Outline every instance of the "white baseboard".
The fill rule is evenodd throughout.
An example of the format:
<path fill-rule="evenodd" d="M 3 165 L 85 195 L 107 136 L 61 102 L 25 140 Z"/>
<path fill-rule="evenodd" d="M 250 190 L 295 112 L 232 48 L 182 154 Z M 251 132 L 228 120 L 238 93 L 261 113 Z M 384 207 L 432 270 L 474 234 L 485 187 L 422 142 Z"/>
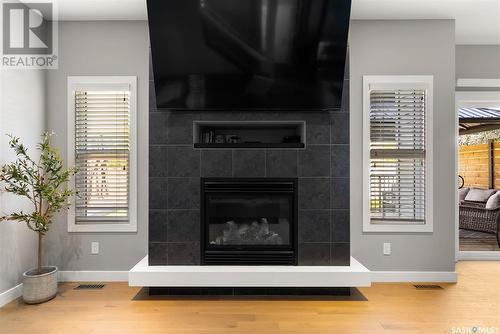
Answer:
<path fill-rule="evenodd" d="M 454 283 L 457 282 L 457 272 L 442 272 L 420 271 L 371 271 L 371 278 L 373 283 L 380 282 L 444 282 Z"/>
<path fill-rule="evenodd" d="M 22 295 L 22 283 L 2 293 L 0 293 L 0 307 L 2 307 L 5 305 L 18 298 Z"/>
<path fill-rule="evenodd" d="M 73 281 L 80 282 L 128 282 L 128 271 L 59 271 L 58 281 L 63 282 L 69 282 Z"/>
<path fill-rule="evenodd" d="M 464 260 L 485 261 L 499 261 L 500 259 L 500 251 L 460 251 L 457 257 L 458 260 Z"/>

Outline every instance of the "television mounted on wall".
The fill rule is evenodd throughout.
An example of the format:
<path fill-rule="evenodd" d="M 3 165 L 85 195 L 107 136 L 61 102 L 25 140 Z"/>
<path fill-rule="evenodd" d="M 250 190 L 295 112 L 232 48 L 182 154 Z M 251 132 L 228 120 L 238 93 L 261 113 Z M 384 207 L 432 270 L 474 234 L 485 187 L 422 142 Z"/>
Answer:
<path fill-rule="evenodd" d="M 180 110 L 326 110 L 340 108 L 345 67 L 351 0 L 147 0 L 152 62 L 157 108 Z"/>

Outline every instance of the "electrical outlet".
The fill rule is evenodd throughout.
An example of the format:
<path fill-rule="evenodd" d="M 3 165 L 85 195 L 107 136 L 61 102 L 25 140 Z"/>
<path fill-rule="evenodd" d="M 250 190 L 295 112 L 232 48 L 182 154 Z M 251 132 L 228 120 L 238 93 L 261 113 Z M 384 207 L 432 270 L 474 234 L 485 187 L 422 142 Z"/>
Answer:
<path fill-rule="evenodd" d="M 383 246 L 383 254 L 386 255 L 391 255 L 391 243 L 384 243 Z"/>
<path fill-rule="evenodd" d="M 99 254 L 99 243 L 97 242 L 91 242 L 91 254 Z"/>

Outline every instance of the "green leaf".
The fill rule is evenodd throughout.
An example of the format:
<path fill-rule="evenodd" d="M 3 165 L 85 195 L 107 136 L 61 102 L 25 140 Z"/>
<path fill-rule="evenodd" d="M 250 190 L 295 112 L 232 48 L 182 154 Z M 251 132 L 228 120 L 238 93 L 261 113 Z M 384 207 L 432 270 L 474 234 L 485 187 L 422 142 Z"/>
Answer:
<path fill-rule="evenodd" d="M 26 224 L 29 229 L 44 234 L 48 231 L 54 214 L 69 207 L 69 198 L 75 193 L 67 188 L 67 183 L 76 172 L 75 168 L 65 169 L 58 150 L 51 146 L 50 139 L 51 135 L 44 133 L 41 141 L 36 147 L 40 155 L 37 163 L 29 154 L 27 147 L 20 142 L 19 138 L 9 135 L 9 147 L 15 152 L 17 159 L 13 162 L 2 166 L 0 170 L 0 183 L 7 192 L 29 199 L 33 205 L 32 213 L 14 212 L 0 218 L 0 221 L 17 221 Z"/>

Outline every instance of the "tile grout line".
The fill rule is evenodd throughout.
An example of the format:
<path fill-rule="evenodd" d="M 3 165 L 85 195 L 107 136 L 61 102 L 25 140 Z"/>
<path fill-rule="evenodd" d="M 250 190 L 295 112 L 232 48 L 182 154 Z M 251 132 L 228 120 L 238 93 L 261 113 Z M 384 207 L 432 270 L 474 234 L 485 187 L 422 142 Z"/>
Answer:
<path fill-rule="evenodd" d="M 166 188 L 167 188 L 166 191 L 167 191 L 166 198 L 167 201 L 166 206 L 168 210 L 169 208 L 169 191 L 170 183 L 168 178 L 167 177 Z M 165 259 L 167 266 L 169 263 L 169 248 L 167 243 L 165 244 L 165 248 L 166 256 L 165 254 L 166 259 Z M 167 242 L 168 238 L 168 224 L 168 211 L 167 214 L 167 218 L 166 231 L 166 235 L 165 239 Z M 167 152 L 167 176 L 168 174 L 168 163 L 170 154 L 168 154 L 168 149 Z M 168 122 L 167 124 L 167 137 L 168 135 Z"/>
<path fill-rule="evenodd" d="M 202 156 L 203 150 L 200 150 L 199 153 L 199 176 L 201 179 L 202 175 Z"/>
<path fill-rule="evenodd" d="M 296 161 L 295 173 L 294 174 L 297 179 L 297 182 L 299 182 L 298 167 L 298 158 L 299 150 L 296 150 L 294 151 L 296 155 L 295 159 Z M 298 189 L 297 190 L 298 192 Z"/>
<path fill-rule="evenodd" d="M 332 250 L 331 244 L 332 240 L 332 197 L 331 199 L 332 193 L 331 189 L 332 185 L 332 128 L 333 130 L 332 121 L 332 116 L 330 112 L 329 115 L 329 132 L 328 130 L 329 138 L 329 146 L 328 151 L 329 163 L 328 161 L 329 169 L 329 186 L 330 190 L 329 192 L 330 196 L 329 203 L 329 210 L 328 214 L 329 224 L 329 232 L 328 239 L 330 243 L 330 259 L 329 263 L 331 264 L 332 260 L 333 259 L 331 250 Z"/>
<path fill-rule="evenodd" d="M 231 176 L 234 177 L 234 150 L 231 150 Z"/>
<path fill-rule="evenodd" d="M 265 149 L 264 152 L 264 177 L 267 177 L 267 149 Z"/>

